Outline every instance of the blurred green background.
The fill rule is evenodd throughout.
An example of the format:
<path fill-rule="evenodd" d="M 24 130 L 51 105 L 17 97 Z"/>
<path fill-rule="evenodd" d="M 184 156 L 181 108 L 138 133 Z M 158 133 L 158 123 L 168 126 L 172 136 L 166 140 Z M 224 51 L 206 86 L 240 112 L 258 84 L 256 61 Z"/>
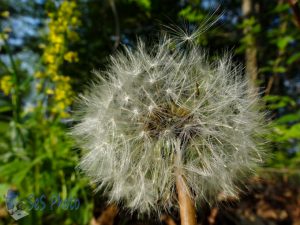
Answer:
<path fill-rule="evenodd" d="M 137 36 L 149 40 L 158 38 L 156 34 L 165 29 L 163 25 L 171 26 L 176 25 L 191 31 L 209 20 L 219 19 L 213 27 L 199 37 L 197 43 L 209 50 L 211 60 L 226 51 L 234 53 L 234 61 L 244 64 L 246 73 L 259 89 L 271 127 L 266 139 L 272 153 L 264 168 L 260 169 L 257 176 L 249 179 L 247 189 L 242 193 L 239 201 L 231 199 L 220 199 L 220 208 L 205 206 L 198 216 L 199 224 L 283 224 L 300 225 L 300 219 L 300 166 L 300 3 L 296 0 L 285 1 L 281 0 L 219 0 L 43 0 L 0 0 L 0 212 L 0 224 L 91 224 L 95 225 L 110 224 L 166 224 L 179 223 L 177 210 L 170 213 L 174 221 L 165 215 L 161 217 L 138 217 L 117 209 L 113 207 L 106 208 L 105 198 L 99 193 L 95 195 L 87 179 L 75 169 L 81 154 L 67 133 L 73 124 L 72 111 L 76 97 L 94 78 L 93 70 L 104 70 L 109 56 L 126 45 L 134 48 Z M 8 190 L 19 191 L 19 201 L 24 200 L 24 209 L 32 208 L 28 216 L 16 221 L 7 213 L 5 196 Z M 60 196 L 61 200 L 76 199 L 80 201 L 80 207 L 73 209 L 56 205 L 50 208 L 54 196 Z"/>

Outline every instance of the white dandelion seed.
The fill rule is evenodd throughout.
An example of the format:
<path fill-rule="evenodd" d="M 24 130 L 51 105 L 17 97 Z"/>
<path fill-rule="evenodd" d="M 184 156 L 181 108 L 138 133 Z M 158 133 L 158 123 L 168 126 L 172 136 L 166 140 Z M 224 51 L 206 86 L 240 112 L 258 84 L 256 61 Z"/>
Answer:
<path fill-rule="evenodd" d="M 193 199 L 197 202 L 206 201 L 210 203 L 216 200 L 219 193 L 227 193 L 235 196 L 238 191 L 237 182 L 257 165 L 261 162 L 262 149 L 259 134 L 263 130 L 264 116 L 259 110 L 257 97 L 248 80 L 242 76 L 242 68 L 233 64 L 230 56 L 226 55 L 214 63 L 208 63 L 204 51 L 195 45 L 188 45 L 185 50 L 172 48 L 172 44 L 178 40 L 166 35 L 161 38 L 161 42 L 148 50 L 143 42 L 139 41 L 136 51 L 125 48 L 125 53 L 119 53 L 111 58 L 111 65 L 105 73 L 109 78 L 92 86 L 90 92 L 80 99 L 81 106 L 78 110 L 79 122 L 72 130 L 72 134 L 85 151 L 79 166 L 97 186 L 97 190 L 103 190 L 111 202 L 121 202 L 132 211 L 136 210 L 141 213 L 148 213 L 168 209 L 177 204 L 175 173 L 179 169 Z"/>

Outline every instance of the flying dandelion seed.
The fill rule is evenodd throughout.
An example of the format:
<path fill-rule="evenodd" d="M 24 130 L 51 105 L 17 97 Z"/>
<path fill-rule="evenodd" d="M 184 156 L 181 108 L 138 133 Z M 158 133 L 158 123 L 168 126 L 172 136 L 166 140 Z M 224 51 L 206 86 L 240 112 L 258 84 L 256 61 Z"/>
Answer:
<path fill-rule="evenodd" d="M 81 97 L 80 106 L 77 111 L 79 122 L 72 130 L 72 134 L 85 151 L 79 166 L 97 187 L 96 191 L 103 190 L 111 202 L 121 202 L 129 209 L 143 213 L 166 210 L 177 204 L 178 198 L 176 192 L 176 174 L 179 170 L 185 184 L 190 190 L 189 194 L 196 203 L 204 201 L 211 203 L 215 201 L 218 194 L 222 193 L 226 195 L 235 196 L 238 192 L 237 182 L 255 168 L 262 160 L 262 144 L 259 134 L 263 131 L 264 115 L 259 111 L 258 98 L 248 80 L 243 75 L 242 68 L 233 64 L 230 55 L 226 55 L 213 63 L 209 63 L 203 50 L 194 44 L 186 47 L 174 48 L 179 40 L 163 34 L 160 43 L 147 49 L 143 41 L 139 41 L 136 50 L 131 50 L 125 47 L 125 52 L 112 56 L 110 66 L 105 72 L 98 74 L 99 82 L 90 87 L 89 94 Z"/>

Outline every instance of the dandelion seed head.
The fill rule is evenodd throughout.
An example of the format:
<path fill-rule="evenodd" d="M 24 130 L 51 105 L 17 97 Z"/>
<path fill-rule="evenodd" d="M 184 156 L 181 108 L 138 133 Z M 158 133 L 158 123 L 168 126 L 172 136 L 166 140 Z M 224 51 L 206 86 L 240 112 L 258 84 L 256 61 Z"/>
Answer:
<path fill-rule="evenodd" d="M 154 111 L 152 110 L 156 107 L 155 106 L 151 104 L 151 105 L 148 106 L 148 109 L 150 113 Z"/>
<path fill-rule="evenodd" d="M 158 44 L 147 49 L 143 41 L 139 41 L 135 50 L 125 48 L 125 53 L 119 53 L 111 57 L 111 63 L 105 74 L 108 78 L 91 86 L 89 93 L 81 97 L 80 106 L 78 110 L 78 123 L 72 130 L 72 134 L 84 151 L 79 166 L 97 187 L 96 191 L 102 190 L 108 197 L 110 202 L 122 202 L 129 210 L 145 213 L 171 209 L 177 202 L 174 173 L 175 168 L 180 167 L 184 178 L 196 202 L 206 201 L 210 203 L 216 201 L 219 194 L 237 195 L 239 189 L 237 183 L 263 161 L 264 154 L 262 141 L 259 136 L 264 130 L 264 116 L 259 109 L 259 100 L 248 79 L 244 77 L 242 67 L 232 63 L 231 55 L 225 55 L 215 62 L 208 62 L 205 51 L 195 44 L 178 49 L 170 47 L 170 43 L 177 43 L 178 39 L 165 35 Z M 191 40 L 200 34 L 196 33 L 182 38 Z M 175 154 L 181 154 L 181 161 L 174 163 Z"/>
<path fill-rule="evenodd" d="M 139 113 L 139 110 L 136 108 L 133 109 L 133 114 L 136 115 L 140 114 Z"/>
<path fill-rule="evenodd" d="M 125 103 L 129 103 L 128 102 L 130 98 L 129 96 L 125 95 L 124 99 Z"/>
<path fill-rule="evenodd" d="M 167 94 L 171 94 L 172 92 L 173 91 L 169 88 L 167 88 L 166 91 Z"/>
<path fill-rule="evenodd" d="M 155 83 L 155 79 L 151 78 L 150 77 L 149 81 L 151 84 Z"/>

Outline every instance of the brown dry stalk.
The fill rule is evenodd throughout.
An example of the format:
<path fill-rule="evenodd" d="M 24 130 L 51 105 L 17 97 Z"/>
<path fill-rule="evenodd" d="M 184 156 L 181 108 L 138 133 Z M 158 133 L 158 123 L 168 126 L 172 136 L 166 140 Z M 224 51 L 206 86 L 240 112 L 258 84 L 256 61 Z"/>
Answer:
<path fill-rule="evenodd" d="M 113 225 L 114 221 L 115 218 L 119 211 L 117 206 L 113 204 L 112 204 L 108 206 L 96 220 L 94 219 L 92 220 L 91 225 Z"/>
<path fill-rule="evenodd" d="M 196 211 L 194 201 L 192 200 L 190 192 L 188 187 L 187 186 L 185 181 L 181 174 L 177 170 L 176 177 L 176 186 L 178 197 L 180 212 L 181 225 L 197 225 L 196 215 Z"/>
<path fill-rule="evenodd" d="M 289 3 L 291 8 L 292 8 L 294 14 L 295 20 L 297 24 L 297 25 L 300 29 L 300 8 L 298 4 L 298 0 L 288 0 Z"/>
<path fill-rule="evenodd" d="M 167 225 L 177 225 L 171 216 L 164 214 L 160 217 L 161 222 L 162 221 Z"/>

